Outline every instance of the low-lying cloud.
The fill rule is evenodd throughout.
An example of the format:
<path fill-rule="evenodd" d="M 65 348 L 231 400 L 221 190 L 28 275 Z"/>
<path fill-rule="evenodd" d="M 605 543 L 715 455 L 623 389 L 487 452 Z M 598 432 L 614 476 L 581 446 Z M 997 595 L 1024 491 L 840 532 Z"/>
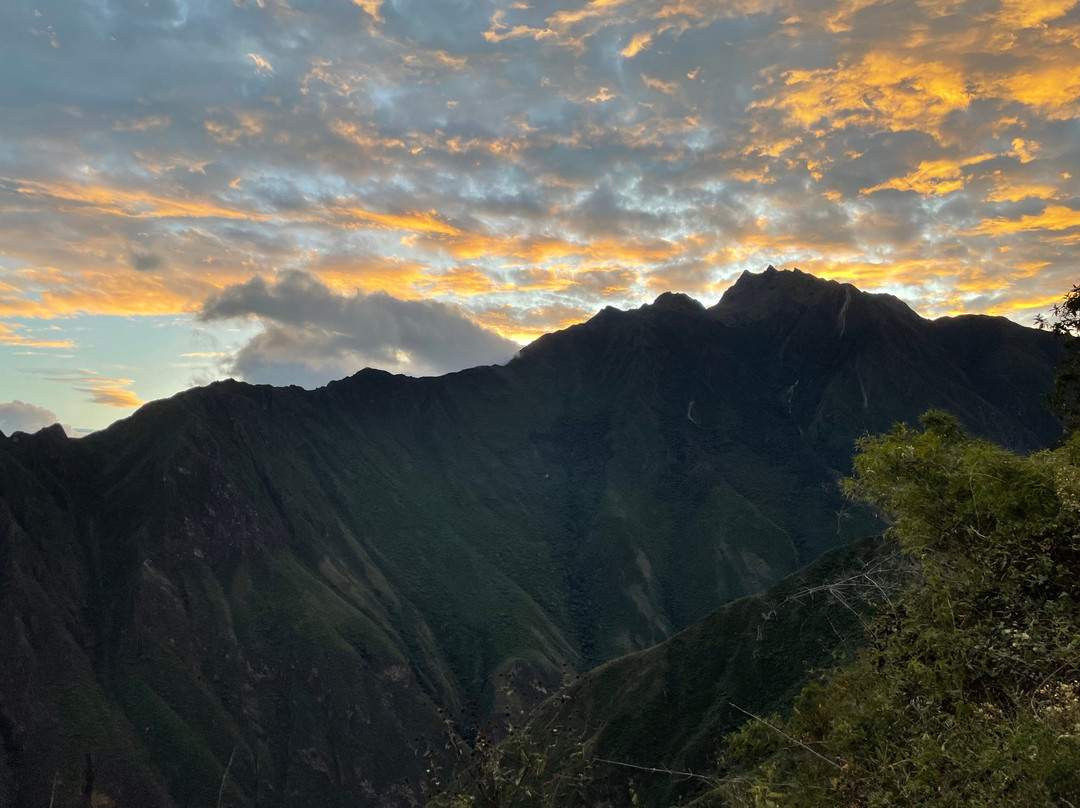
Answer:
<path fill-rule="evenodd" d="M 311 274 L 290 270 L 271 282 L 260 276 L 229 287 L 207 299 L 198 317 L 203 321 L 258 318 L 264 329 L 235 352 L 225 369 L 252 382 L 316 387 L 369 366 L 416 375 L 436 375 L 478 365 L 508 362 L 519 348 L 515 343 L 471 321 L 458 307 L 436 301 L 402 300 L 385 293 L 337 293 Z"/>
<path fill-rule="evenodd" d="M 17 431 L 32 433 L 58 422 L 58 416 L 49 409 L 19 400 L 0 402 L 0 432 L 9 435 Z"/>

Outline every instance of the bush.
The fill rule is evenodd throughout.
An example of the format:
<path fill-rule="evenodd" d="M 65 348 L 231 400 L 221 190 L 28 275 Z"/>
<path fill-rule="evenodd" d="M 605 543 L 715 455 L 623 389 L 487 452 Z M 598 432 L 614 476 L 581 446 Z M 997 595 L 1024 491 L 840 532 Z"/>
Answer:
<path fill-rule="evenodd" d="M 733 806 L 1080 806 L 1080 457 L 1080 436 L 1058 449 L 1021 457 L 967 435 L 954 417 L 934 412 L 924 415 L 922 431 L 899 425 L 890 434 L 864 439 L 846 493 L 883 510 L 905 551 L 919 561 L 920 574 L 900 599 L 883 609 L 870 628 L 870 642 L 855 661 L 802 691 L 790 719 L 767 726 L 757 719 L 728 740 L 722 758 L 729 776 L 708 800 Z"/>

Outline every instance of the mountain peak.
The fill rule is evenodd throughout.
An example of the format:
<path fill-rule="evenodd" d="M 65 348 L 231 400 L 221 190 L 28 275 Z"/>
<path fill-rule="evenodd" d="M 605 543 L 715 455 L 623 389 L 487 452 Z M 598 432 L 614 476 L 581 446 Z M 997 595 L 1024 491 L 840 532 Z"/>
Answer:
<path fill-rule="evenodd" d="M 705 312 L 705 307 L 697 300 L 683 293 L 677 293 L 668 291 L 659 295 L 651 305 L 651 309 L 665 311 L 678 311 L 697 314 Z"/>
<path fill-rule="evenodd" d="M 780 271 L 770 264 L 762 273 L 744 271 L 710 311 L 717 318 L 730 325 L 795 316 L 812 309 L 835 315 L 846 313 L 853 305 L 857 309 L 872 307 L 878 316 L 889 315 L 918 319 L 918 315 L 904 302 L 892 295 L 863 292 L 851 284 L 818 277 L 797 268 Z"/>

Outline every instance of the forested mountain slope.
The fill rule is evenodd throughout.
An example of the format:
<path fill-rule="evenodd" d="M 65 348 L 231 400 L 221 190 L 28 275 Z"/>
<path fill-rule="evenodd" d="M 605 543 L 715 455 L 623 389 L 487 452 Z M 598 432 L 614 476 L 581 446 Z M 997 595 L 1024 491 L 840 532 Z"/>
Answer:
<path fill-rule="evenodd" d="M 565 667 L 578 670 L 660 642 L 726 602 L 758 591 L 829 550 L 880 529 L 873 515 L 842 500 L 835 481 L 849 470 L 853 439 L 934 406 L 955 411 L 974 432 L 1023 451 L 1055 439 L 1059 428 L 1041 407 L 1060 349 L 1051 337 L 993 317 L 923 321 L 899 301 L 799 273 L 770 271 L 743 277 L 712 310 L 676 294 L 629 313 L 606 309 L 582 325 L 539 339 L 508 364 L 420 380 L 368 370 L 315 391 L 221 382 L 145 406 L 129 419 L 81 440 L 67 440 L 58 428 L 0 438 L 0 659 L 0 804 L 59 805 L 78 805 L 86 793 L 124 805 L 213 805 L 231 757 L 222 805 L 406 805 L 423 768 L 423 740 L 442 731 L 441 707 L 466 724 L 491 710 L 494 674 L 514 667 L 553 688 Z"/>

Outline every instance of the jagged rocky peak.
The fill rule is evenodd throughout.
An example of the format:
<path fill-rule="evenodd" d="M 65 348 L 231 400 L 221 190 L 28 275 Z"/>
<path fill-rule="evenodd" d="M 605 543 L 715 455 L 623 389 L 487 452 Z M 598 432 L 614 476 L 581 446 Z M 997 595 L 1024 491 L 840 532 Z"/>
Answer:
<path fill-rule="evenodd" d="M 905 303 L 893 295 L 861 291 L 851 284 L 818 277 L 795 268 L 788 270 L 778 270 L 770 264 L 762 273 L 744 272 L 709 312 L 727 325 L 742 325 L 756 321 L 788 318 L 800 316 L 809 311 L 818 311 L 824 315 L 846 317 L 851 311 L 872 309 L 878 317 L 889 313 L 905 318 L 918 318 L 917 314 Z"/>

